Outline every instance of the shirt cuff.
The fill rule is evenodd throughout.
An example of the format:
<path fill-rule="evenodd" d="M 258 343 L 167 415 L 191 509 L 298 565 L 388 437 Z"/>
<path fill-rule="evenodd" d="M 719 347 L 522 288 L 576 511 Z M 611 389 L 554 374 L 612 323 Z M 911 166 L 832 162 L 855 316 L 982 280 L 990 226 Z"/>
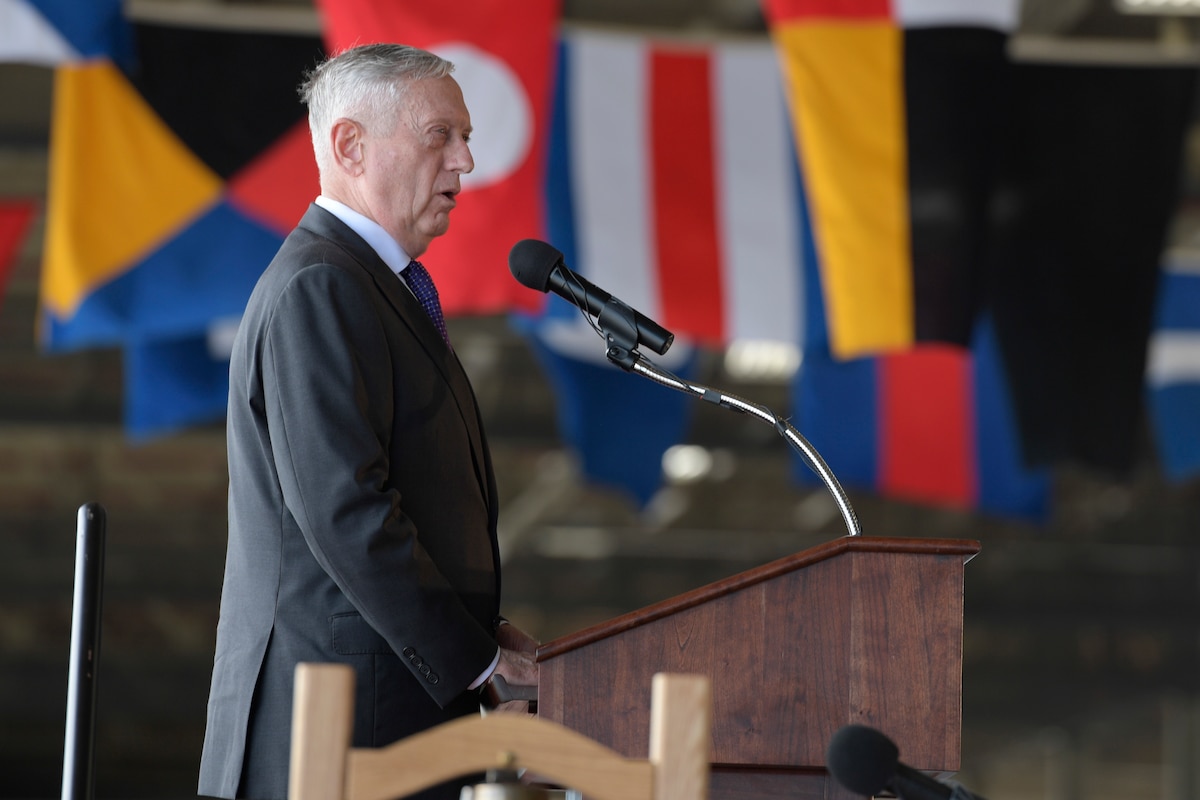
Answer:
<path fill-rule="evenodd" d="M 500 652 L 498 647 L 496 654 L 489 665 L 467 688 L 469 690 L 474 690 L 479 688 L 486 680 L 492 676 L 498 664 Z"/>

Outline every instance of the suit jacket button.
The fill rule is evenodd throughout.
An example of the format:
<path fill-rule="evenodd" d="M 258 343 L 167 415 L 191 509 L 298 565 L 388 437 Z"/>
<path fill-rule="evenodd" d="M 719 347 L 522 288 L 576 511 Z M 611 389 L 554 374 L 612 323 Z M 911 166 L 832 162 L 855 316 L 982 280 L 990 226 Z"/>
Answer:
<path fill-rule="evenodd" d="M 428 682 L 433 685 L 437 685 L 440 680 L 439 676 L 435 673 L 431 673 L 427 677 Z"/>
<path fill-rule="evenodd" d="M 427 664 L 423 664 L 418 668 L 422 675 L 427 676 L 431 674 L 431 669 Z"/>
<path fill-rule="evenodd" d="M 411 658 L 415 652 L 414 648 L 408 646 L 402 649 L 402 655 L 407 658 Z"/>

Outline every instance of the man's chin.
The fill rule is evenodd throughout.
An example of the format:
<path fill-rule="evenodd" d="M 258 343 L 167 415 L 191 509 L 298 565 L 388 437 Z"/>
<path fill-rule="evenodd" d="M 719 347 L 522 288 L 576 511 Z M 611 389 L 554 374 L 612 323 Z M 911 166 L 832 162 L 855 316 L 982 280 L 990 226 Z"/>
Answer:
<path fill-rule="evenodd" d="M 446 234 L 450 227 L 450 221 L 448 213 L 446 214 L 441 214 L 428 226 L 424 232 L 431 240 L 437 238 Z"/>

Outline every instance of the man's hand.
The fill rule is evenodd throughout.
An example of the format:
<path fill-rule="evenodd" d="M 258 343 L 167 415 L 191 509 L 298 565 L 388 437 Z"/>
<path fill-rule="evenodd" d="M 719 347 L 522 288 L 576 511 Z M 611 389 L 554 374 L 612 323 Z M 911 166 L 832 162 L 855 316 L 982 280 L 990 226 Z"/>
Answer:
<path fill-rule="evenodd" d="M 511 687 L 536 687 L 538 683 L 538 667 L 535 661 L 535 655 L 539 642 L 531 636 L 505 620 L 498 627 L 496 633 L 497 642 L 500 646 L 500 656 L 494 676 L 499 676 Z M 502 712 L 530 713 L 529 701 L 523 700 L 500 703 L 494 710 Z"/>
<path fill-rule="evenodd" d="M 540 643 L 534 638 L 513 624 L 503 621 L 496 630 L 496 636 L 497 642 L 501 648 L 531 654 L 535 653 Z"/>
<path fill-rule="evenodd" d="M 510 687 L 526 687 L 538 685 L 538 667 L 531 652 L 526 652 L 501 648 L 499 661 L 493 675 L 501 677 Z M 515 700 L 498 704 L 493 710 L 499 712 L 529 714 L 529 702 L 525 700 Z"/>

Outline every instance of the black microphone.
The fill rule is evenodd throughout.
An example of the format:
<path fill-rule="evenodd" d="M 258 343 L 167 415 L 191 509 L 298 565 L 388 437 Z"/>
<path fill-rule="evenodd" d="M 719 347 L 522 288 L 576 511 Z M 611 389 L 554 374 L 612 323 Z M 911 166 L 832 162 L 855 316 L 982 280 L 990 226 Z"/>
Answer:
<path fill-rule="evenodd" d="M 544 293 L 552 290 L 558 295 L 597 318 L 599 323 L 611 336 L 613 332 L 604 324 L 615 315 L 620 329 L 629 333 L 637 341 L 627 344 L 631 348 L 643 344 L 662 356 L 672 344 L 674 336 L 660 325 L 589 282 L 566 266 L 561 252 L 547 243 L 532 239 L 518 241 L 512 248 L 509 257 L 510 270 L 519 283 L 527 287 Z"/>
<path fill-rule="evenodd" d="M 887 789 L 903 800 L 984 800 L 959 786 L 945 784 L 899 761 L 899 752 L 895 743 L 879 731 L 864 725 L 851 724 L 842 728 L 831 738 L 826 757 L 827 767 L 838 782 L 849 791 L 866 796 L 874 796 Z"/>

